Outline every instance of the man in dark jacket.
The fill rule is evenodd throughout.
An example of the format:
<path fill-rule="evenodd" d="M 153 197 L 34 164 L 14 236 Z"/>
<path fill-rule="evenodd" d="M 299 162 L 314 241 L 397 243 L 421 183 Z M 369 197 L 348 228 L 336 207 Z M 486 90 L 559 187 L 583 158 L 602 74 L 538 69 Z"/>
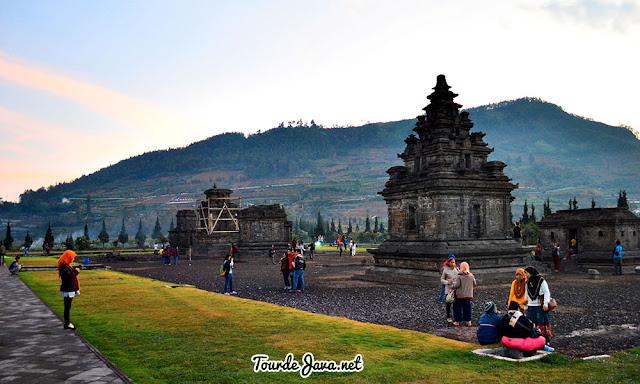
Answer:
<path fill-rule="evenodd" d="M 477 337 L 479 344 L 483 345 L 499 343 L 502 337 L 502 328 L 503 316 L 497 313 L 496 305 L 491 301 L 484 304 L 485 313 L 479 318 L 479 326 L 477 332 Z"/>
<path fill-rule="evenodd" d="M 292 264 L 294 271 L 293 270 L 294 275 L 293 278 L 292 291 L 300 293 L 304 291 L 304 270 L 306 267 L 306 263 L 303 255 L 299 253 L 295 257 Z"/>

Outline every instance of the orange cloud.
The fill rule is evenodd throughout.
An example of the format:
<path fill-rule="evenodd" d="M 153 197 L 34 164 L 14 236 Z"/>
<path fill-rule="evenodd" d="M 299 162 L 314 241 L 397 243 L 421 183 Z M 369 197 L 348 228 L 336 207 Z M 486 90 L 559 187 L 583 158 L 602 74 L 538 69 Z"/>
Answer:
<path fill-rule="evenodd" d="M 188 122 L 174 113 L 151 103 L 118 93 L 99 86 L 75 80 L 65 76 L 52 73 L 48 70 L 22 64 L 0 51 L 0 77 L 15 84 L 49 93 L 85 106 L 88 110 L 149 133 L 153 133 L 156 138 L 158 134 L 167 137 L 175 129 L 184 127 Z"/>

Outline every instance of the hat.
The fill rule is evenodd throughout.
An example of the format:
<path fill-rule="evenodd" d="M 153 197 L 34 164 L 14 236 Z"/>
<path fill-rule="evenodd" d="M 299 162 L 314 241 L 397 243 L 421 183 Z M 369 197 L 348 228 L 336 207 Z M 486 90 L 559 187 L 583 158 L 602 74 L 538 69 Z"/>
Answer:
<path fill-rule="evenodd" d="M 454 259 L 455 259 L 455 255 L 453 254 L 449 254 L 447 260 Z"/>
<path fill-rule="evenodd" d="M 516 225 L 520 225 L 521 224 L 519 220 L 518 222 L 517 220 Z"/>
<path fill-rule="evenodd" d="M 484 308 L 485 312 L 489 313 L 490 312 L 494 312 L 495 310 L 495 303 L 491 301 L 484 303 Z"/>

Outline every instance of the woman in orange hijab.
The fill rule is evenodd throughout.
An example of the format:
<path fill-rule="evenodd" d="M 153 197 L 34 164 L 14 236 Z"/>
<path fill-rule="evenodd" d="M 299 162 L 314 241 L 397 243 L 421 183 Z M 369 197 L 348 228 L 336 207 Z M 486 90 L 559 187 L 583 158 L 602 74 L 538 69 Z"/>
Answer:
<path fill-rule="evenodd" d="M 74 268 L 70 265 L 74 260 L 77 254 L 70 250 L 66 250 L 58 260 L 58 265 L 59 277 L 62 281 L 60 289 L 64 302 L 64 329 L 75 329 L 75 325 L 71 324 L 69 319 L 72 300 L 73 297 L 80 294 L 77 276 L 79 272 L 79 268 Z"/>
<path fill-rule="evenodd" d="M 518 303 L 520 308 L 518 310 L 523 311 L 526 299 L 525 297 L 526 285 L 526 278 L 524 269 L 516 269 L 516 280 L 513 281 L 511 287 L 508 303 L 514 301 Z"/>

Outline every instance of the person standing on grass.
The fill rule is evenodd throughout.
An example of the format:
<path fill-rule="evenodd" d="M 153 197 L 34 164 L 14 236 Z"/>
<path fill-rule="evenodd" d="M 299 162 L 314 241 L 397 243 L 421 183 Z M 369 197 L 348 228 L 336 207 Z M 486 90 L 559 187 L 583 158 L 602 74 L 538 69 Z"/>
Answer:
<path fill-rule="evenodd" d="M 458 326 L 463 319 L 468 327 L 472 325 L 471 320 L 472 313 L 471 312 L 471 300 L 473 300 L 473 288 L 476 284 L 476 279 L 470 271 L 468 262 L 462 262 L 460 265 L 460 271 L 454 279 L 453 286 L 455 290 L 454 313 L 454 326 Z"/>
<path fill-rule="evenodd" d="M 0 265 L 4 265 L 5 263 L 6 248 L 4 244 L 5 243 L 0 242 L 0 256 L 1 260 L 0 261 Z"/>
<path fill-rule="evenodd" d="M 614 269 L 614 274 L 618 275 L 622 275 L 622 254 L 623 248 L 620 244 L 620 240 L 616 240 L 616 245 L 613 251 Z"/>
<path fill-rule="evenodd" d="M 356 256 L 356 243 L 352 241 L 350 242 L 351 252 L 351 256 L 354 257 Z"/>
<path fill-rule="evenodd" d="M 525 270 L 527 280 L 526 299 L 527 303 L 525 307 L 527 311 L 527 317 L 540 329 L 542 336 L 544 336 L 548 343 L 551 339 L 552 335 L 548 307 L 551 297 L 549 287 L 546 281 L 533 266 L 528 266 Z"/>
<path fill-rule="evenodd" d="M 57 266 L 58 264 L 59 277 L 61 280 L 60 292 L 64 303 L 64 329 L 73 329 L 77 328 L 70 322 L 70 311 L 73 297 L 80 295 L 79 284 L 77 277 L 79 273 L 79 268 L 70 266 L 77 254 L 70 250 L 66 250 L 58 260 Z"/>
<path fill-rule="evenodd" d="M 518 268 L 515 273 L 516 278 L 512 283 L 509 296 L 508 303 L 511 303 L 513 300 L 519 304 L 519 310 L 523 312 L 526 299 L 526 274 L 524 269 Z"/>
<path fill-rule="evenodd" d="M 224 294 L 227 295 L 238 294 L 233 288 L 233 271 L 234 263 L 232 255 L 227 255 L 224 264 L 224 268 L 223 268 L 225 280 L 224 287 Z"/>
<path fill-rule="evenodd" d="M 456 266 L 455 257 L 453 254 L 450 254 L 445 265 L 443 267 L 443 271 L 441 277 L 441 282 L 444 287 L 444 296 L 448 295 L 451 291 L 453 286 L 453 281 L 460 271 Z M 452 303 L 446 303 L 446 315 L 448 323 L 452 323 L 451 310 Z"/>

